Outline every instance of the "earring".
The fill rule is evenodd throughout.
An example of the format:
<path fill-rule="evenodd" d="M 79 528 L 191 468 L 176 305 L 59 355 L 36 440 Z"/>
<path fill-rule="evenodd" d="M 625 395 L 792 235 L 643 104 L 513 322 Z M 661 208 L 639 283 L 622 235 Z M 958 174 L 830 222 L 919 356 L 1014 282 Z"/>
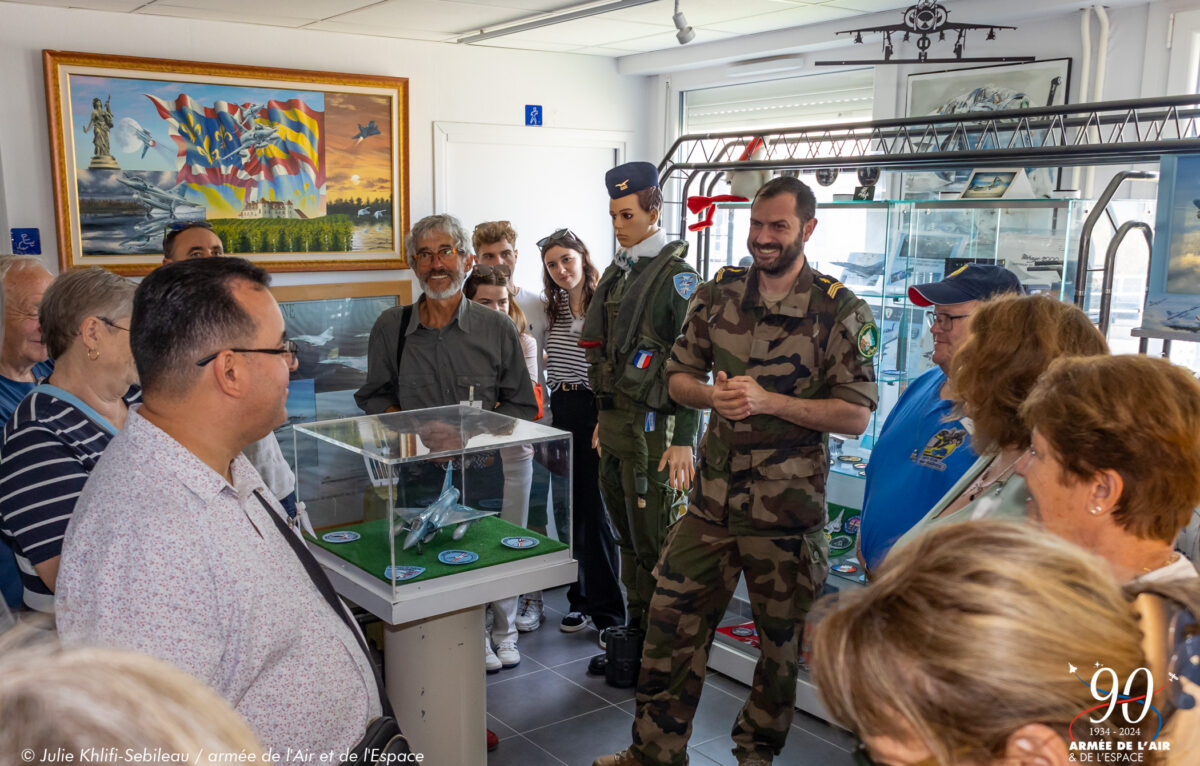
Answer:
<path fill-rule="evenodd" d="M 100 354 L 98 350 L 92 348 L 88 348 L 88 358 L 93 361 L 100 359 Z"/>
<path fill-rule="evenodd" d="M 1089 509 L 1089 513 L 1094 516 L 1099 515 L 1103 510 L 1102 506 L 1096 505 Z"/>

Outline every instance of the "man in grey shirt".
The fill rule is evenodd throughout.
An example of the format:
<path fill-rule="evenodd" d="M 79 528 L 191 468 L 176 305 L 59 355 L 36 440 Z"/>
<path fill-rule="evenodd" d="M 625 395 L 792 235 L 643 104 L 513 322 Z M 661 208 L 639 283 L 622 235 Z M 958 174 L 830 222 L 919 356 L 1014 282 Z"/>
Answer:
<path fill-rule="evenodd" d="M 377 319 L 369 338 L 367 380 L 354 396 L 359 407 L 368 414 L 468 403 L 523 419 L 534 419 L 537 406 L 516 328 L 507 316 L 464 299 L 461 289 L 472 263 L 469 237 L 458 220 L 450 215 L 432 215 L 418 221 L 406 237 L 406 249 L 423 294 L 413 306 L 389 308 Z"/>

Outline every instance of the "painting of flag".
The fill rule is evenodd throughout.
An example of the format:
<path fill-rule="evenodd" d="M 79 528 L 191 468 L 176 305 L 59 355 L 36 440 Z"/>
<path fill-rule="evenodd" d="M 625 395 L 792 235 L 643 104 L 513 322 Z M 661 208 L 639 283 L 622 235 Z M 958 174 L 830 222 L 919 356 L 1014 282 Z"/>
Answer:
<path fill-rule="evenodd" d="M 96 264 L 124 274 L 144 274 L 162 262 L 163 232 L 191 221 L 206 221 L 223 240 L 226 252 L 248 258 L 278 272 L 403 267 L 402 236 L 408 225 L 407 142 L 407 79 L 207 64 L 49 51 L 44 55 L 51 122 L 60 263 L 63 268 Z"/>

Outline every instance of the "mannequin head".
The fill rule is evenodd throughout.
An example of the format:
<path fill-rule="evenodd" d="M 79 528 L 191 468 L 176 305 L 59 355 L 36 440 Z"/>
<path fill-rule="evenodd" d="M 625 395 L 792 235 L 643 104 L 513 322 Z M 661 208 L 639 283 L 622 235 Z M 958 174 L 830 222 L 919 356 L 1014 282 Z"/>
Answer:
<path fill-rule="evenodd" d="M 656 166 L 646 162 L 631 162 L 616 167 L 606 173 L 605 182 L 610 198 L 610 212 L 616 237 L 621 248 L 627 249 L 645 240 L 657 231 L 663 199 L 658 183 L 658 174 Z"/>

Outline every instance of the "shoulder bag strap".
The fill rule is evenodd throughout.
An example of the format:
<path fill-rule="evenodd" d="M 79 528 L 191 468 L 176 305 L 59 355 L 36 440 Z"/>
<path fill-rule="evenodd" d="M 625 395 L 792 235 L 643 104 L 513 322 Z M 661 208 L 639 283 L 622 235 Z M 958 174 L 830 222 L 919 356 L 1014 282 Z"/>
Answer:
<path fill-rule="evenodd" d="M 400 368 L 403 352 L 405 347 L 408 325 L 410 324 L 414 305 L 410 305 L 402 308 L 396 355 L 396 363 L 397 385 L 399 381 Z"/>
<path fill-rule="evenodd" d="M 259 491 L 255 489 L 254 494 L 293 550 L 316 587 L 332 609 L 337 613 L 357 640 L 373 673 L 382 707 L 384 716 L 394 716 L 379 669 L 373 659 L 357 625 L 351 617 L 338 596 L 326 574 L 307 547 L 287 526 L 281 517 L 276 513 L 262 496 Z"/>

